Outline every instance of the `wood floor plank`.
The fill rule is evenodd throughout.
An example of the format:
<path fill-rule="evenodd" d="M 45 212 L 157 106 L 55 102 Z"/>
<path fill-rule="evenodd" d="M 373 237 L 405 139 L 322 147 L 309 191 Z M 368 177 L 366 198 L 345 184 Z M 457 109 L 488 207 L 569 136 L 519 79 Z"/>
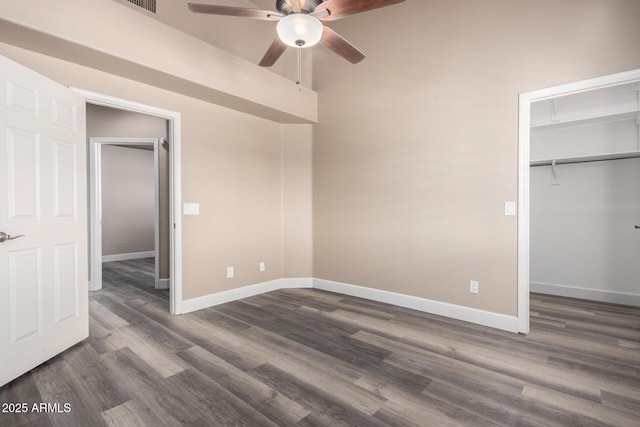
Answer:
<path fill-rule="evenodd" d="M 585 398 L 595 401 L 600 401 L 600 388 L 573 387 L 567 384 L 559 384 L 533 371 L 524 374 L 518 369 L 505 366 L 501 363 L 489 364 L 484 357 L 468 356 L 464 354 L 457 355 L 459 349 L 451 348 L 456 357 L 450 357 L 448 353 L 442 353 L 441 348 L 435 347 L 428 349 L 417 347 L 402 341 L 397 341 L 363 332 L 359 332 L 354 337 L 393 349 L 393 353 L 385 362 L 403 367 L 408 370 L 424 376 L 438 379 L 451 383 L 456 383 L 462 388 L 468 388 L 475 385 L 479 394 L 488 393 L 508 396 L 520 394 L 528 378 L 533 382 L 537 380 L 544 384 L 551 384 L 563 390 L 568 390 Z"/>
<path fill-rule="evenodd" d="M 459 410 L 466 414 L 466 419 L 473 418 L 472 414 L 490 423 L 510 425 L 518 425 L 523 419 L 527 419 L 527 423 L 544 425 L 545 420 L 536 419 L 535 411 L 530 410 L 528 402 L 520 396 L 524 383 L 466 362 L 452 363 L 438 355 L 432 355 L 412 353 L 405 348 L 400 350 L 388 359 L 389 363 L 404 366 L 417 374 L 429 375 L 434 379 L 423 392 L 435 401 L 442 400 L 442 405 L 453 405 L 451 412 L 455 418 L 460 416 Z"/>
<path fill-rule="evenodd" d="M 261 350 L 266 357 L 266 362 L 286 370 L 295 371 L 306 380 L 320 385 L 328 378 L 352 382 L 361 377 L 363 373 L 362 368 L 337 358 L 284 337 L 258 328 L 250 328 L 244 335 L 249 341 L 245 342 L 241 349 L 250 348 L 254 351 Z M 308 369 L 309 361 L 313 361 L 315 369 Z"/>
<path fill-rule="evenodd" d="M 69 351 L 65 352 L 63 356 L 75 378 L 87 397 L 94 400 L 96 405 L 103 411 L 119 405 L 130 399 L 130 395 L 117 384 L 111 381 L 113 374 L 108 367 L 103 364 L 98 353 L 87 343 L 82 343 L 73 347 Z"/>
<path fill-rule="evenodd" d="M 122 426 L 139 427 L 144 427 L 146 424 L 139 412 L 128 405 L 129 401 L 122 404 L 102 413 L 103 418 L 109 427 L 118 427 Z M 157 419 L 158 425 L 160 425 L 160 420 Z"/>
<path fill-rule="evenodd" d="M 460 421 L 452 418 L 440 412 L 440 408 L 435 406 L 429 407 L 423 404 L 422 402 L 418 405 L 399 399 L 387 403 L 375 414 L 375 418 L 391 426 L 424 427 L 426 422 L 430 425 L 445 427 L 457 427 L 461 426 Z M 429 417 L 425 418 L 425 413 L 428 407 L 429 413 Z"/>
<path fill-rule="evenodd" d="M 583 352 L 588 349 L 587 353 L 593 356 L 597 356 L 606 360 L 612 359 L 631 364 L 635 364 L 640 357 L 640 349 L 630 349 L 619 347 L 617 339 L 605 335 L 590 333 L 582 333 L 574 331 L 552 329 L 541 325 L 534 331 L 532 331 L 528 339 L 532 341 L 543 343 L 549 346 L 557 346 L 577 352 Z"/>
<path fill-rule="evenodd" d="M 146 305 L 139 307 L 139 310 L 153 320 L 167 328 L 171 329 L 190 342 L 205 349 L 210 352 L 217 355 L 233 365 L 243 370 L 247 370 L 260 365 L 266 361 L 265 356 L 258 351 L 237 352 L 235 348 L 243 335 L 244 331 L 236 335 L 230 334 L 226 326 L 222 326 L 202 320 L 199 316 L 190 313 L 179 317 L 169 317 L 156 307 Z"/>
<path fill-rule="evenodd" d="M 640 341 L 631 341 L 620 339 L 618 341 L 618 345 L 625 348 L 632 349 L 640 349 Z"/>
<path fill-rule="evenodd" d="M 103 412 L 102 416 L 106 423 L 110 427 L 138 427 L 155 426 L 180 427 L 181 424 L 170 418 L 160 418 L 156 413 L 135 400 L 130 400 L 108 410 Z"/>
<path fill-rule="evenodd" d="M 27 424 L 42 425 L 51 425 L 47 413 L 31 412 L 32 404 L 37 404 L 43 401 L 39 391 L 33 374 L 30 372 L 0 388 L 0 403 L 9 404 L 26 404 L 26 413 L 21 406 L 19 412 L 15 409 L 0 413 L 1 426 L 5 427 L 15 427 Z"/>
<path fill-rule="evenodd" d="M 448 352 L 451 356 L 484 367 L 489 370 L 502 373 L 509 376 L 534 383 L 539 383 L 550 388 L 575 394 L 581 394 L 586 397 L 600 390 L 607 385 L 611 387 L 611 392 L 631 393 L 635 396 L 640 390 L 627 385 L 608 381 L 592 372 L 579 372 L 569 371 L 560 367 L 537 361 L 526 361 L 520 358 L 507 354 L 493 351 L 489 349 L 483 349 L 463 343 L 458 343 L 455 347 L 455 355 Z M 407 341 L 419 347 L 434 347 L 434 340 L 414 337 Z M 445 340 L 435 345 L 440 347 L 435 351 L 446 352 L 450 344 Z"/>
<path fill-rule="evenodd" d="M 554 388 L 554 382 L 557 390 L 561 392 L 563 387 L 568 386 L 576 390 L 585 389 L 601 389 L 635 398 L 640 395 L 640 385 L 627 382 L 617 382 L 597 371 L 579 372 L 562 368 L 549 363 L 534 360 L 523 363 L 525 359 L 512 352 L 501 351 L 497 352 L 493 348 L 469 344 L 465 342 L 457 342 L 453 348 L 455 348 L 455 356 L 450 350 L 452 341 L 448 338 L 443 336 L 424 334 L 424 336 L 417 336 L 403 339 L 415 346 L 434 350 L 449 354 L 457 358 L 464 358 L 486 366 L 490 369 L 520 378 L 535 383 L 533 372 L 545 379 L 549 379 L 545 385 Z M 635 359 L 630 353 L 624 354 L 617 348 L 610 348 L 614 358 L 630 363 Z M 604 348 L 604 344 L 594 341 L 585 344 L 584 348 L 595 349 L 594 354 L 603 357 L 601 352 Z M 565 341 L 560 345 L 566 345 Z"/>
<path fill-rule="evenodd" d="M 105 354 L 102 358 L 113 373 L 113 381 L 115 381 L 146 408 L 154 413 L 162 420 L 172 423 L 188 424 L 200 416 L 199 412 L 188 402 L 184 401 L 179 390 L 174 389 L 165 378 L 160 375 L 128 348 Z"/>
<path fill-rule="evenodd" d="M 434 380 L 422 393 L 437 402 L 441 402 L 441 406 L 452 408 L 447 412 L 452 418 L 465 422 L 469 420 L 477 420 L 478 423 L 484 425 L 516 425 L 521 415 L 520 408 L 509 405 L 512 402 L 498 402 L 487 395 L 479 394 L 469 390 L 465 390 L 445 382 Z"/>
<path fill-rule="evenodd" d="M 87 398 L 85 391 L 71 371 L 63 356 L 57 356 L 34 370 L 33 374 L 42 399 L 40 403 L 57 405 L 57 408 L 52 412 L 48 412 L 52 425 L 62 427 L 82 427 L 89 425 L 98 427 L 106 425 L 100 415 L 101 410 L 94 395 Z M 68 412 L 65 404 L 69 405 Z"/>
<path fill-rule="evenodd" d="M 629 416 L 622 412 L 615 410 L 594 402 L 582 399 L 578 397 L 530 384 L 526 384 L 523 390 L 522 396 L 534 399 L 559 409 L 565 412 L 576 413 L 580 414 L 584 417 L 599 421 L 598 425 L 604 425 L 611 423 L 620 427 L 633 427 L 638 425 L 638 419 L 633 416 Z M 580 425 L 588 425 L 583 417 Z M 577 421 L 574 415 L 570 417 L 572 421 Z"/>
<path fill-rule="evenodd" d="M 90 338 L 0 389 L 0 402 L 71 403 L 72 413 L 0 413 L 0 426 L 197 426 L 396 426 L 613 427 L 640 426 L 640 308 L 535 294 L 531 296 L 531 334 L 524 336 L 378 302 L 311 289 L 284 289 L 174 317 L 168 313 L 168 291 L 153 289 L 153 259 L 105 263 L 103 290 L 90 293 Z"/>
<path fill-rule="evenodd" d="M 168 382 L 175 388 L 180 389 L 184 400 L 189 402 L 197 409 L 200 414 L 195 420 L 190 421 L 190 425 L 218 425 L 222 426 L 245 425 L 251 425 L 269 427 L 278 427 L 275 423 L 248 403 L 236 396 L 224 387 L 205 374 L 195 369 L 189 369 L 168 378 Z"/>
<path fill-rule="evenodd" d="M 98 354 L 102 354 L 126 348 L 129 344 L 121 335 L 113 334 L 110 330 L 106 335 L 94 336 L 90 335 L 87 341 L 91 346 Z"/>
<path fill-rule="evenodd" d="M 186 361 L 201 372 L 211 378 L 215 378 L 216 382 L 223 386 L 236 396 L 249 404 L 253 407 L 258 409 L 274 422 L 279 425 L 293 425 L 308 415 L 309 411 L 243 371 L 199 347 L 195 347 L 178 354 Z"/>
<path fill-rule="evenodd" d="M 95 299 L 89 302 L 92 319 L 97 322 L 102 327 L 107 330 L 123 326 L 130 324 L 129 323 L 113 312 L 105 307 L 96 300 Z"/>
<path fill-rule="evenodd" d="M 313 350 L 306 350 L 298 343 L 277 337 L 273 334 L 256 329 L 252 329 L 246 332 L 247 338 L 253 338 L 262 348 L 268 362 L 271 366 L 287 372 L 327 393 L 332 393 L 338 388 L 341 392 L 342 399 L 361 411 L 369 415 L 375 413 L 385 401 L 377 396 L 353 384 L 362 374 L 361 370 L 357 373 L 343 361 Z M 314 369 L 309 369 L 310 361 L 313 361 Z M 254 344 L 247 342 L 247 346 L 256 346 Z"/>
<path fill-rule="evenodd" d="M 625 413 L 635 420 L 640 420 L 640 400 L 630 398 L 605 391 L 602 391 L 602 403 L 604 407 L 614 409 L 617 411 Z"/>
<path fill-rule="evenodd" d="M 461 425 L 460 421 L 453 418 L 445 414 L 442 403 L 434 401 L 421 393 L 407 392 L 405 387 L 400 388 L 392 384 L 387 383 L 384 379 L 376 379 L 374 375 L 367 375 L 356 381 L 357 385 L 385 399 L 385 403 L 373 416 L 390 425 L 417 426 L 421 427 L 425 425 L 425 418 L 428 419 L 429 424 L 436 426 L 457 426 Z"/>
<path fill-rule="evenodd" d="M 340 395 L 328 393 L 317 388 L 313 385 L 305 382 L 275 367 L 266 364 L 249 371 L 250 374 L 259 379 L 284 395 L 310 410 L 312 414 L 304 418 L 316 418 L 315 424 L 320 422 L 338 426 L 381 426 L 386 424 L 366 414 L 369 408 L 356 408 L 342 402 Z"/>
<path fill-rule="evenodd" d="M 360 330 L 370 331 L 376 333 L 383 333 L 386 335 L 392 335 L 398 337 L 406 336 L 408 333 L 420 331 L 420 326 L 416 325 L 407 325 L 406 323 L 392 322 L 393 318 L 389 319 L 381 318 L 370 313 L 354 312 L 342 309 L 339 309 L 332 312 L 324 313 L 325 317 L 338 321 L 347 323 L 352 325 Z"/>
<path fill-rule="evenodd" d="M 605 365 L 604 360 L 597 358 L 573 358 L 561 355 L 557 356 L 549 356 L 547 363 L 552 366 L 558 366 L 568 371 L 576 372 L 580 372 L 585 375 L 595 376 L 602 378 L 621 384 L 627 384 L 631 387 L 637 387 L 640 383 L 640 367 L 629 364 L 622 364 L 615 361 Z"/>
<path fill-rule="evenodd" d="M 161 343 L 150 338 L 137 328 L 129 326 L 115 329 L 111 332 L 120 340 L 128 343 L 127 347 L 135 353 L 157 372 L 164 377 L 169 377 L 190 367 L 185 363 L 181 363 L 181 359 L 176 356 L 173 348 L 168 348 Z M 181 346 L 176 350 L 181 351 Z"/>

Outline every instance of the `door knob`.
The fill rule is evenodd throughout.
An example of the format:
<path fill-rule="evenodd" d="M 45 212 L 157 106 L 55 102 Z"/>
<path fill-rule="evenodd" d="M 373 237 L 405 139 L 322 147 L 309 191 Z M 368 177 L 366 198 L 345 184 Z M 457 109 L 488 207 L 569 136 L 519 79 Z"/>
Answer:
<path fill-rule="evenodd" d="M 635 225 L 635 229 L 640 229 L 640 225 Z"/>
<path fill-rule="evenodd" d="M 4 232 L 0 232 L 0 243 L 10 240 L 16 239 L 21 237 L 25 237 L 25 235 L 20 235 L 12 236 Z"/>

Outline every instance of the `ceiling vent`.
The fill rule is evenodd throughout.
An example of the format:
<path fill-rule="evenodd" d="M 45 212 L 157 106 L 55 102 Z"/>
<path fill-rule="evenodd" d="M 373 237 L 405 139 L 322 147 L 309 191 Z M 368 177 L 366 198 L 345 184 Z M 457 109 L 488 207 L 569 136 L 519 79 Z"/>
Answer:
<path fill-rule="evenodd" d="M 125 0 L 128 1 L 128 2 L 138 6 L 147 10 L 153 13 L 156 13 L 156 0 Z"/>

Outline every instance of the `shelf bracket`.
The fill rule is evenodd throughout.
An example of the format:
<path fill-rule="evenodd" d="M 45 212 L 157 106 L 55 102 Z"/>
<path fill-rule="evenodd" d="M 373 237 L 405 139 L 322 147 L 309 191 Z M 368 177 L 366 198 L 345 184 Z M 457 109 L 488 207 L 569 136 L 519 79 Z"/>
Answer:
<path fill-rule="evenodd" d="M 551 101 L 551 114 L 550 121 L 553 122 L 557 122 L 558 120 L 558 109 L 557 98 L 553 98 Z"/>
<path fill-rule="evenodd" d="M 558 179 L 557 168 L 557 164 L 555 159 L 553 159 L 551 165 L 551 174 L 552 172 L 551 181 L 551 185 L 558 185 L 560 184 Z"/>

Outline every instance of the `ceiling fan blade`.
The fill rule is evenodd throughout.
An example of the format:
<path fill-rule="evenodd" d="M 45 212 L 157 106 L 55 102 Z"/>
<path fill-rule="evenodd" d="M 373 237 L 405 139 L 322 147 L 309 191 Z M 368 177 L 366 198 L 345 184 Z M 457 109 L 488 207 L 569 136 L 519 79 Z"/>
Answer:
<path fill-rule="evenodd" d="M 298 0 L 286 0 L 287 3 L 292 9 L 295 13 L 300 13 L 302 9 L 301 2 Z"/>
<path fill-rule="evenodd" d="M 330 14 L 328 9 L 324 9 L 320 10 L 313 10 L 315 11 L 308 14 L 318 19 L 323 20 L 325 20 L 323 19 L 329 16 L 329 14 Z"/>
<path fill-rule="evenodd" d="M 324 28 L 322 37 L 320 43 L 326 47 L 344 58 L 350 62 L 355 64 L 361 61 L 365 58 L 365 55 L 340 35 L 330 28 L 325 26 Z"/>
<path fill-rule="evenodd" d="M 263 20 L 276 20 L 281 18 L 284 16 L 277 12 L 266 10 L 255 9 L 214 5 L 194 3 L 188 3 L 188 7 L 191 12 L 209 14 L 229 16 L 249 18 Z"/>
<path fill-rule="evenodd" d="M 317 6 L 314 13 L 324 10 L 329 10 L 329 17 L 319 18 L 325 21 L 334 21 L 351 15 L 368 11 L 404 2 L 406 0 L 327 0 Z"/>
<path fill-rule="evenodd" d="M 259 65 L 263 67 L 269 67 L 273 65 L 287 49 L 287 45 L 282 42 L 278 36 L 276 37 L 270 46 L 260 62 Z"/>

